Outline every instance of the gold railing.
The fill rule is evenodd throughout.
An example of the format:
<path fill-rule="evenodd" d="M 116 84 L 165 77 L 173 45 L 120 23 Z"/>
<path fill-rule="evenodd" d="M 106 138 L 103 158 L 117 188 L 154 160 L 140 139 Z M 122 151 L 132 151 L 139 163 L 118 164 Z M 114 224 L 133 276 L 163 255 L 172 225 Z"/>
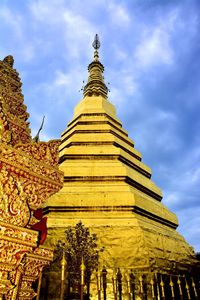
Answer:
<path fill-rule="evenodd" d="M 200 275 L 198 272 L 194 273 L 181 272 L 160 271 L 141 270 L 131 269 L 119 269 L 115 270 L 107 269 L 104 267 L 100 270 L 98 270 L 92 274 L 89 284 L 90 287 L 88 292 L 86 279 L 84 281 L 84 273 L 85 267 L 83 261 L 80 267 L 79 281 L 75 292 L 70 289 L 70 280 L 74 274 L 72 274 L 65 272 L 63 262 L 62 264 L 61 289 L 60 287 L 61 295 L 60 300 L 69 300 L 73 299 L 90 300 L 162 300 L 195 300 L 200 299 Z M 63 274 L 65 273 L 65 290 L 63 290 L 64 286 L 63 282 L 64 280 Z"/>

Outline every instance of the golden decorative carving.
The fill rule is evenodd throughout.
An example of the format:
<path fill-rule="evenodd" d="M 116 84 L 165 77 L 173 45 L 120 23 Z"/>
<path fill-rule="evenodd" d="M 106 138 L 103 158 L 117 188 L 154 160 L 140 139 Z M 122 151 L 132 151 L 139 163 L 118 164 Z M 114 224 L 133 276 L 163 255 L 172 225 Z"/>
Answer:
<path fill-rule="evenodd" d="M 36 248 L 33 252 L 32 254 L 28 254 L 26 257 L 21 281 L 21 285 L 19 293 L 19 299 L 23 300 L 28 299 L 32 299 L 36 294 L 32 288 L 32 283 L 38 278 L 42 271 L 45 265 L 46 266 L 47 265 L 52 261 L 53 257 L 53 253 L 51 249 L 45 248 Z"/>
<path fill-rule="evenodd" d="M 7 171 L 6 167 L 3 166 L 1 169 L 0 176 L 0 194 L 1 200 L 0 215 L 1 219 L 6 220 L 10 223 L 13 224 L 22 226 L 26 226 L 27 225 L 31 215 L 30 212 L 29 208 L 27 204 L 28 196 L 24 193 L 23 188 L 18 178 Z"/>
<path fill-rule="evenodd" d="M 36 245 L 37 240 L 38 236 L 37 238 L 38 233 L 36 232 L 33 233 L 31 230 L 24 228 L 23 228 L 6 223 L 0 221 L 0 234 L 1 240 L 4 239 L 11 240 L 15 240 L 15 242 L 21 240 L 21 244 L 22 243 L 25 245 L 30 245 L 31 247 L 34 245 Z"/>
<path fill-rule="evenodd" d="M 25 226 L 27 225 L 31 217 L 30 210 L 34 210 L 40 207 L 48 197 L 60 189 L 62 185 L 62 174 L 56 167 L 52 166 L 55 162 L 55 153 L 51 148 L 52 155 L 52 165 L 51 165 L 47 165 L 44 155 L 43 157 L 44 163 L 29 156 L 21 150 L 11 147 L 8 145 L 0 145 L 0 196 L 2 200 L 0 206 L 0 220 L 7 219 L 11 223 L 16 225 Z M 42 143 L 42 148 L 46 150 L 50 147 L 47 143 Z M 58 142 L 53 142 L 54 150 L 58 147 Z M 40 143 L 35 147 L 35 153 L 39 149 Z M 29 148 L 32 149 L 32 143 Z"/>
<path fill-rule="evenodd" d="M 14 293 L 16 288 L 15 289 L 15 284 L 19 275 L 18 269 L 22 260 L 26 253 L 31 252 L 33 248 L 37 246 L 38 233 L 25 228 L 12 225 L 4 222 L 0 222 L 0 273 L 1 277 L 0 280 L 0 284 L 4 286 L 0 293 L 6 294 L 9 292 L 10 295 Z"/>
<path fill-rule="evenodd" d="M 2 61 L 0 61 L 0 299 L 4 296 L 5 300 L 26 299 L 32 299 L 36 294 L 32 288 L 32 284 L 39 276 L 44 266 L 48 264 L 52 259 L 53 251 L 49 249 L 37 247 L 41 240 L 38 231 L 25 228 L 23 227 L 32 227 L 38 220 L 34 217 L 35 211 L 39 209 L 47 198 L 56 192 L 62 187 L 63 175 L 58 169 L 58 153 L 59 141 L 41 142 L 36 143 L 32 140 L 29 127 L 27 120 L 29 115 L 23 102 L 24 100 L 21 91 L 21 85 L 19 75 L 13 67 L 14 60 L 12 56 L 8 56 Z M 43 241 L 46 236 L 43 233 Z"/>
<path fill-rule="evenodd" d="M 0 110 L 4 117 L 4 122 L 6 120 L 5 127 L 5 131 L 10 131 L 12 137 L 9 142 L 13 145 L 20 143 L 26 143 L 31 141 L 31 136 L 29 127 L 29 123 L 27 121 L 29 115 L 26 110 L 26 107 L 23 102 L 24 100 L 23 94 L 21 92 L 21 88 L 22 84 L 18 73 L 13 67 L 14 60 L 12 56 L 8 56 L 2 61 L 0 61 L 0 95 L 1 99 L 0 100 Z"/>
<path fill-rule="evenodd" d="M 45 142 L 34 143 L 30 144 L 24 144 L 16 145 L 15 148 L 24 151 L 22 152 L 27 154 L 26 155 L 42 162 L 42 161 L 46 163 L 46 165 L 56 166 L 58 165 L 58 158 L 59 160 L 58 153 L 58 148 L 60 144 L 60 141 L 58 140 L 53 140 L 47 143 Z"/>

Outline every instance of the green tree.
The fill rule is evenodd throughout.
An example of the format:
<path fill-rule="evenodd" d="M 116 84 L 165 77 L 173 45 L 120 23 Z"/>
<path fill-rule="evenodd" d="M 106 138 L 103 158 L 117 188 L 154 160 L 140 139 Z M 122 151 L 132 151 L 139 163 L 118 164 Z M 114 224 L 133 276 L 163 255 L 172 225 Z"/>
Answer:
<path fill-rule="evenodd" d="M 79 285 L 80 281 L 80 266 L 83 258 L 83 260 L 86 269 L 85 270 L 85 283 L 87 286 L 87 294 L 89 294 L 89 284 L 91 275 L 94 270 L 97 269 L 98 265 L 99 256 L 99 252 L 103 250 L 98 248 L 97 243 L 97 238 L 96 234 L 90 234 L 89 229 L 83 225 L 81 221 L 74 227 L 69 227 L 65 232 L 66 241 L 58 241 L 55 253 L 56 256 L 61 258 L 63 251 L 65 252 L 65 256 L 67 261 L 67 265 L 68 281 L 69 281 L 68 286 L 71 286 L 73 290 Z"/>

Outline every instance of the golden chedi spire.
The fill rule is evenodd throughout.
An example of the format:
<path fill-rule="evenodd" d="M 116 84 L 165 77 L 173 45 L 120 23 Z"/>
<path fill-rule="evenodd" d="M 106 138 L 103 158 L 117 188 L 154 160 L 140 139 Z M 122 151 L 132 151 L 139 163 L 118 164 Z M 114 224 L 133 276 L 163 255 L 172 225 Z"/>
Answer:
<path fill-rule="evenodd" d="M 107 98 L 108 90 L 107 86 L 105 85 L 103 76 L 104 68 L 104 67 L 99 60 L 99 57 L 98 50 L 100 47 L 100 42 L 97 34 L 96 33 L 94 41 L 92 45 L 95 49 L 94 54 L 94 60 L 89 64 L 88 68 L 89 74 L 88 81 L 84 88 L 84 97 L 89 96 L 101 96 L 105 98 Z"/>
<path fill-rule="evenodd" d="M 146 278 L 150 278 L 150 273 L 154 271 L 166 274 L 168 270 L 176 268 L 185 268 L 185 264 L 190 267 L 194 260 L 194 252 L 184 239 L 176 230 L 178 223 L 176 215 L 169 211 L 162 202 L 162 192 L 151 179 L 151 169 L 143 163 L 141 153 L 135 148 L 133 140 L 128 136 L 128 132 L 124 129 L 121 122 L 117 117 L 114 105 L 108 101 L 107 93 L 108 91 L 103 79 L 103 67 L 98 58 L 98 51 L 100 44 L 96 35 L 93 45 L 95 50 L 93 62 L 89 66 L 89 75 L 88 82 L 84 89 L 84 98 L 75 106 L 73 119 L 69 123 L 62 135 L 59 151 L 59 166 L 64 175 L 64 181 L 63 188 L 57 193 L 51 196 L 45 204 L 44 213 L 48 215 L 48 233 L 47 244 L 52 245 L 63 239 L 66 228 L 74 226 L 80 221 L 92 231 L 98 237 L 98 246 L 105 249 L 99 256 L 99 263 L 100 271 L 104 265 L 108 273 L 108 279 L 111 274 L 115 276 L 117 268 L 123 269 L 124 274 L 129 274 L 131 268 L 136 276 L 142 270 L 148 270 L 149 274 Z M 98 298 L 96 287 L 92 282 L 90 291 L 92 300 Z M 48 296 L 52 299 L 56 299 L 57 289 L 54 287 L 48 291 Z M 107 290 L 107 299 L 113 299 L 112 289 Z M 55 280 L 53 269 L 49 280 Z M 148 291 L 148 299 L 156 298 L 150 295 L 151 291 Z M 143 277 L 139 277 L 136 282 L 141 282 Z M 134 294 L 138 299 L 145 295 L 140 293 L 140 297 Z M 110 277 L 109 284 L 114 280 Z"/>

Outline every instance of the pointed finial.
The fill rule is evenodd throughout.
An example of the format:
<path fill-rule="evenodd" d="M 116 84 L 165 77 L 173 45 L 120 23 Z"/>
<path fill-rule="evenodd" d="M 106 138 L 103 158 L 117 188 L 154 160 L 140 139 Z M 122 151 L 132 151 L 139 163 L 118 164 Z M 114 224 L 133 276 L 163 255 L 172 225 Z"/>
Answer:
<path fill-rule="evenodd" d="M 95 50 L 98 50 L 100 47 L 100 43 L 99 39 L 98 34 L 96 34 L 94 40 L 93 44 L 92 45 Z"/>
<path fill-rule="evenodd" d="M 92 45 L 95 50 L 94 53 L 94 61 L 98 61 L 99 59 L 98 50 L 100 47 L 100 43 L 99 39 L 98 34 L 96 34 L 94 40 L 93 44 Z"/>

